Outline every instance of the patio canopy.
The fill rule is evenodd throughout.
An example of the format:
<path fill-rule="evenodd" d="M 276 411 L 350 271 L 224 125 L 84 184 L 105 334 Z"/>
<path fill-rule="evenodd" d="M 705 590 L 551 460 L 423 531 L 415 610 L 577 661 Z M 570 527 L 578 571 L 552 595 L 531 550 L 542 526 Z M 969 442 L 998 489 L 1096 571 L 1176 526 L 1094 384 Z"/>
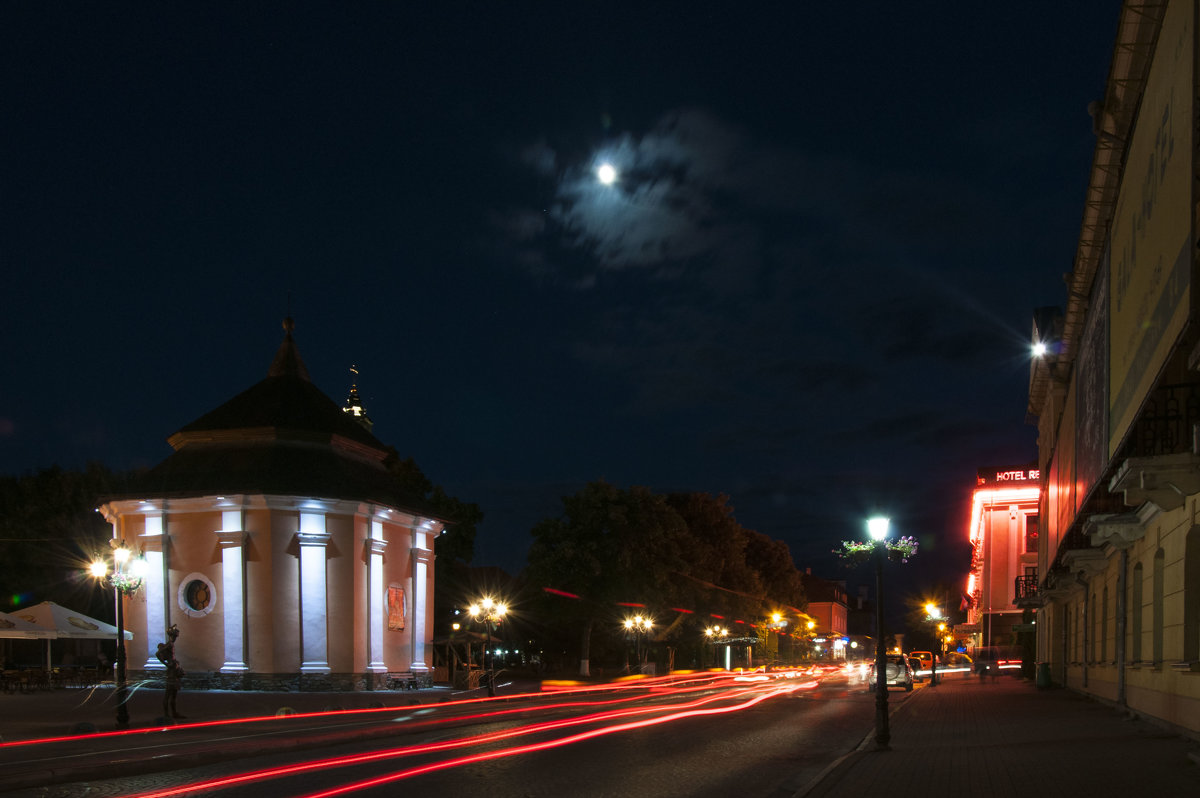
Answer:
<path fill-rule="evenodd" d="M 8 613 L 0 612 L 0 638 L 26 639 L 52 638 L 53 634 L 30 622 Z"/>
<path fill-rule="evenodd" d="M 46 637 L 57 639 L 71 638 L 82 639 L 115 639 L 118 630 L 115 626 L 49 601 L 45 601 L 36 605 L 14 611 L 10 616 L 29 623 L 37 629 L 47 633 Z M 133 633 L 125 629 L 124 634 L 125 640 L 133 640 Z"/>

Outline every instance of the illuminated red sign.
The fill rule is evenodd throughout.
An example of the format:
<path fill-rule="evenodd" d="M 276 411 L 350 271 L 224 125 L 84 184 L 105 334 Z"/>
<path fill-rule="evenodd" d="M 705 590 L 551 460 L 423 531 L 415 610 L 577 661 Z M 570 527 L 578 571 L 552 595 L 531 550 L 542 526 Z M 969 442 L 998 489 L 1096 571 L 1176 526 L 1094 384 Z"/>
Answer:
<path fill-rule="evenodd" d="M 1027 484 L 1033 484 L 1040 483 L 1040 470 L 1020 467 L 1015 468 L 1009 467 L 1001 467 L 999 468 L 980 468 L 977 474 L 977 486 L 990 484 L 997 485 L 1009 485 L 1014 483 Z"/>

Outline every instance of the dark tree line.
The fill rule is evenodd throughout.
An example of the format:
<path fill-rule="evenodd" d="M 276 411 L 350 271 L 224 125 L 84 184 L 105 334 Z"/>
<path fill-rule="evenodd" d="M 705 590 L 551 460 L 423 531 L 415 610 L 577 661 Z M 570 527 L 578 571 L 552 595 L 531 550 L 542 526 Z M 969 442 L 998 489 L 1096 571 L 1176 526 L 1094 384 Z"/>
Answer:
<path fill-rule="evenodd" d="M 85 570 L 96 554 L 107 551 L 113 529 L 96 510 L 102 498 L 121 491 L 129 475 L 113 471 L 98 463 L 90 463 L 82 471 L 65 470 L 57 466 L 21 476 L 0 476 L 0 609 L 8 611 L 49 600 L 111 622 L 114 612 L 111 592 L 102 589 Z"/>
<path fill-rule="evenodd" d="M 621 645 L 620 619 L 635 605 L 643 605 L 658 621 L 650 636 L 671 649 L 676 642 L 694 641 L 714 616 L 745 621 L 742 634 L 757 634 L 766 642 L 761 621 L 774 611 L 805 610 L 806 602 L 801 577 L 785 544 L 739 525 L 726 497 L 700 493 L 656 494 L 641 486 L 621 489 L 601 480 L 564 499 L 560 517 L 544 519 L 535 526 L 523 580 L 544 624 L 543 637 L 565 641 L 574 636 L 579 657 L 581 674 L 589 674 L 594 639 L 611 647 Z M 597 628 L 606 633 L 595 639 Z"/>

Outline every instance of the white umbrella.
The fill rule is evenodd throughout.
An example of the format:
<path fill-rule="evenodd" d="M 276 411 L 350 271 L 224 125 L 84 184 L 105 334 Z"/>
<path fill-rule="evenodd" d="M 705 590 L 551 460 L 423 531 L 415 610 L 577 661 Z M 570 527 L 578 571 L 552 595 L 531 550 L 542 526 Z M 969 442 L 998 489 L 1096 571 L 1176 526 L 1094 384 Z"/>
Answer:
<path fill-rule="evenodd" d="M 12 614 L 0 612 L 0 638 L 19 639 L 46 639 L 46 656 L 47 668 L 50 668 L 50 650 L 51 640 L 57 635 L 53 632 L 46 630 L 36 624 Z"/>
<path fill-rule="evenodd" d="M 36 605 L 14 611 L 10 616 L 28 623 L 43 633 L 47 640 L 47 669 L 51 668 L 50 639 L 115 639 L 118 629 L 113 625 L 49 601 L 45 601 Z M 133 640 L 133 633 L 125 629 L 124 634 L 125 640 Z"/>
<path fill-rule="evenodd" d="M 118 629 L 113 625 L 49 601 L 45 601 L 33 606 L 17 610 L 10 614 L 17 618 L 28 622 L 43 631 L 54 633 L 52 637 L 59 638 L 108 639 L 115 638 Z M 133 633 L 125 629 L 124 634 L 125 640 L 133 640 Z"/>
<path fill-rule="evenodd" d="M 36 639 L 41 638 L 52 638 L 53 634 L 26 620 L 4 612 L 0 612 L 0 638 Z"/>

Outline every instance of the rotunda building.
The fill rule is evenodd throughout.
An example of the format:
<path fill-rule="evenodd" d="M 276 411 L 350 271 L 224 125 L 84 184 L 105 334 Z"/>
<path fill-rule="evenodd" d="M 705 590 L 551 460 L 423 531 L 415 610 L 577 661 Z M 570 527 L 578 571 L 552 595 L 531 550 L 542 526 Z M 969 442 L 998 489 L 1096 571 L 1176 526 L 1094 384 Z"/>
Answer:
<path fill-rule="evenodd" d="M 346 412 L 312 383 L 294 342 L 292 320 L 287 319 L 283 340 L 263 380 L 168 437 L 175 452 L 135 481 L 131 493 L 108 500 L 99 509 L 113 526 L 114 536 L 144 553 L 148 574 L 142 588 L 125 602 L 126 628 L 135 633 L 126 658 L 132 679 L 164 669 L 154 654 L 172 624 L 180 628 L 175 653 L 193 684 L 242 689 L 378 689 L 399 672 L 419 681 L 429 678 L 433 612 L 433 545 L 445 525 L 415 497 L 406 496 L 387 466 L 396 453 L 374 436 L 353 388 L 355 413 Z"/>

